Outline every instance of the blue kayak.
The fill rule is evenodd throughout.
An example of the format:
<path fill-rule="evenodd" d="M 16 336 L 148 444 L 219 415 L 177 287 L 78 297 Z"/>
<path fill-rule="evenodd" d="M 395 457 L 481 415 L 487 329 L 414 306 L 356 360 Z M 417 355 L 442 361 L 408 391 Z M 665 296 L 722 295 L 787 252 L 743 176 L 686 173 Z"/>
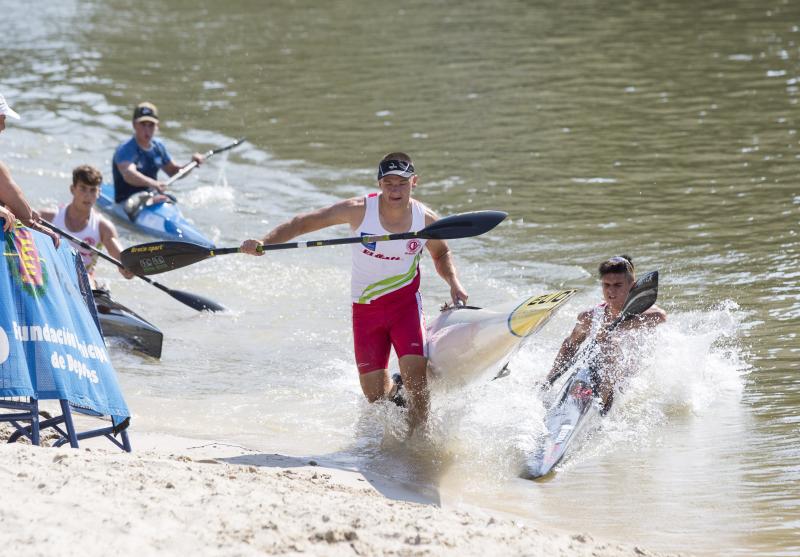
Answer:
<path fill-rule="evenodd" d="M 110 183 L 103 183 L 97 205 L 100 209 L 116 218 L 121 223 L 142 233 L 162 239 L 189 242 L 209 248 L 215 248 L 214 244 L 203 234 L 185 219 L 177 205 L 173 202 L 159 202 L 141 206 L 135 213 L 135 218 L 132 220 L 125 211 L 124 203 L 114 203 L 114 185 Z"/>

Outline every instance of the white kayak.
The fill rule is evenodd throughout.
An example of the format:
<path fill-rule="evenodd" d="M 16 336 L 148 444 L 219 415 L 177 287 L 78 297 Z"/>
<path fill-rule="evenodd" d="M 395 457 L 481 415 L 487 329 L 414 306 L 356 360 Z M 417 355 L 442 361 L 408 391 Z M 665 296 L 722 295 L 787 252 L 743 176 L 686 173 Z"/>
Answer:
<path fill-rule="evenodd" d="M 589 423 L 593 421 L 592 417 L 600 414 L 600 404 L 595 392 L 594 375 L 591 368 L 585 367 L 578 370 L 566 380 L 545 417 L 546 430 L 539 440 L 537 448 L 528 458 L 523 476 L 529 479 L 536 479 L 550 474 L 555 466 L 561 461 L 572 441 L 577 438 Z"/>
<path fill-rule="evenodd" d="M 495 377 L 503 370 L 513 354 L 521 345 L 523 341 L 541 329 L 558 308 L 574 295 L 575 290 L 565 290 L 546 294 L 533 296 L 495 307 L 479 308 L 469 306 L 455 307 L 446 306 L 427 329 L 427 345 L 429 361 L 428 374 L 432 388 L 462 386 L 483 379 L 487 381 Z"/>

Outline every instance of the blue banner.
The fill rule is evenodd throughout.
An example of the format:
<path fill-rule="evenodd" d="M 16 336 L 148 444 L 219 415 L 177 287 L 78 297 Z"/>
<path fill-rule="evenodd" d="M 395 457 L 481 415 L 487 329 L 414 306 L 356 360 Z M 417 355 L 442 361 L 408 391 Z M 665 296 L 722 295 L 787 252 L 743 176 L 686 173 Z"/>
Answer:
<path fill-rule="evenodd" d="M 122 396 L 115 372 L 98 325 L 93 300 L 81 259 L 64 240 L 57 250 L 49 237 L 19 225 L 5 234 L 4 249 L 5 269 L 0 269 L 0 397 L 33 397 L 37 399 L 63 399 L 78 407 L 82 407 L 113 418 L 116 425 L 124 422 L 130 414 Z"/>

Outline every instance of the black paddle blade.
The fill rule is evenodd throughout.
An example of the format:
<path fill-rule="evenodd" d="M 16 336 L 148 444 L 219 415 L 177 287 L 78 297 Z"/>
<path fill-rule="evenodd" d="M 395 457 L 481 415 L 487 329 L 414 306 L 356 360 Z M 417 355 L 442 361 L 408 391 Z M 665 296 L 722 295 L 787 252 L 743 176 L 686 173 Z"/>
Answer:
<path fill-rule="evenodd" d="M 205 297 L 190 293 L 177 290 L 170 289 L 169 294 L 177 300 L 198 311 L 203 311 L 218 312 L 225 311 L 227 308 Z"/>
<path fill-rule="evenodd" d="M 129 247 L 121 253 L 121 260 L 124 266 L 135 274 L 148 275 L 156 274 L 184 267 L 203 260 L 213 256 L 215 252 L 205 247 L 187 242 L 166 241 L 147 243 Z"/>
<path fill-rule="evenodd" d="M 417 233 L 418 237 L 426 239 L 444 240 L 477 236 L 489 231 L 494 228 L 507 217 L 507 213 L 501 211 L 485 210 L 458 214 L 445 217 L 424 228 Z"/>
<path fill-rule="evenodd" d="M 652 306 L 656 302 L 658 290 L 658 271 L 653 271 L 639 278 L 631 289 L 621 312 L 621 317 L 624 319 L 630 316 L 641 314 Z"/>

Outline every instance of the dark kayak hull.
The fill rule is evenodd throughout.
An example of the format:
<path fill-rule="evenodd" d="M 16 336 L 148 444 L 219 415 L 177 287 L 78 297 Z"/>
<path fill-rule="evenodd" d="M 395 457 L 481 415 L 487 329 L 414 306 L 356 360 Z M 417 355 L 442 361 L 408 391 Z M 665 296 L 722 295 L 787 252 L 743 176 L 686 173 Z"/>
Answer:
<path fill-rule="evenodd" d="M 134 349 L 156 359 L 161 357 L 163 341 L 163 333 L 155 326 L 128 308 L 112 300 L 107 291 L 97 290 L 94 293 L 97 314 L 104 337 L 120 339 Z"/>

